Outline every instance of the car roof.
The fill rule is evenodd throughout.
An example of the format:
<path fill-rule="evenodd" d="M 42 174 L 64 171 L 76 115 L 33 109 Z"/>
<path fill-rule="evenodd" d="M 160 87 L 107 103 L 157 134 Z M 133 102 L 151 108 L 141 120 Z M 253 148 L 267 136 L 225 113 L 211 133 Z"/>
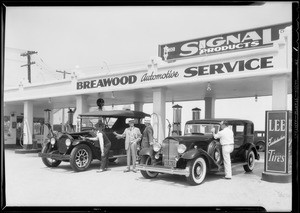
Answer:
<path fill-rule="evenodd" d="M 235 122 L 252 123 L 253 123 L 252 121 L 243 119 L 227 118 L 216 118 L 212 119 L 207 119 L 191 120 L 186 122 L 186 124 L 190 124 L 203 123 L 220 123 L 220 122 L 225 120 L 229 122 L 230 123 Z"/>
<path fill-rule="evenodd" d="M 83 113 L 78 116 L 85 117 L 117 117 L 134 118 L 143 118 L 149 116 L 150 118 L 150 115 L 146 113 L 140 111 L 122 110 L 106 110 L 104 111 L 96 111 L 84 113 Z"/>

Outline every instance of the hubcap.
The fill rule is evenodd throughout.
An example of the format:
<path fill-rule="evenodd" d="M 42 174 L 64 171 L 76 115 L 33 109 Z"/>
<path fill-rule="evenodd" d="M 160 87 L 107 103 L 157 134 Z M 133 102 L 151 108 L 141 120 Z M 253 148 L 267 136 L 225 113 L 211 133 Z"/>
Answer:
<path fill-rule="evenodd" d="M 254 159 L 253 155 L 250 155 L 249 158 L 249 167 L 252 168 L 254 163 Z"/>
<path fill-rule="evenodd" d="M 219 161 L 220 157 L 220 154 L 217 150 L 215 153 L 215 160 L 218 161 Z"/>
<path fill-rule="evenodd" d="M 88 161 L 88 156 L 89 158 L 88 152 L 84 149 L 80 149 L 76 154 L 75 160 L 76 164 L 78 167 L 82 167 L 86 166 L 86 165 Z"/>
<path fill-rule="evenodd" d="M 202 172 L 202 167 L 200 163 L 197 163 L 195 167 L 195 178 L 199 178 L 201 176 Z"/>

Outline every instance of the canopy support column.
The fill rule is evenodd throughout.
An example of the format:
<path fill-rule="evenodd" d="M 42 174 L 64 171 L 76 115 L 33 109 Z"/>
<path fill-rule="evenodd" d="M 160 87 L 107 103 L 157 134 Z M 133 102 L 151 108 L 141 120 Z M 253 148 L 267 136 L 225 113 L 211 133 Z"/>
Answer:
<path fill-rule="evenodd" d="M 157 138 L 158 142 L 162 142 L 165 137 L 165 131 L 166 111 L 166 89 L 164 88 L 154 88 L 153 91 L 153 113 L 152 117 L 154 133 L 154 138 Z"/>

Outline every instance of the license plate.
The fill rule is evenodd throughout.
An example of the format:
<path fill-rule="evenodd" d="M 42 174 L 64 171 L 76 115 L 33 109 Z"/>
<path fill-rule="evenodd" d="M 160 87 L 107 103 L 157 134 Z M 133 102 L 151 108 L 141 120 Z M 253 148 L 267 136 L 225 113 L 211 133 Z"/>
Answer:
<path fill-rule="evenodd" d="M 176 167 L 176 161 L 173 161 L 165 160 L 164 163 L 165 166 L 172 167 Z"/>

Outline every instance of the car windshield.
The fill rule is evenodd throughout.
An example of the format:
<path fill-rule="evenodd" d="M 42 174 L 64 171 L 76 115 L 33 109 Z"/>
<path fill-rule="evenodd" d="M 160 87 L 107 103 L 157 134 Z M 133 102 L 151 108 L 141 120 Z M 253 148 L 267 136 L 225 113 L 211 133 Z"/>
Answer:
<path fill-rule="evenodd" d="M 134 119 L 136 124 L 140 123 L 139 118 L 135 118 L 117 117 L 119 118 L 111 117 L 82 117 L 81 120 L 80 124 L 79 124 L 81 128 L 79 129 L 84 130 L 88 130 L 95 127 L 95 123 L 96 124 L 100 121 L 102 121 L 105 125 L 106 128 L 113 129 L 117 129 L 122 127 L 127 126 L 128 120 L 129 119 Z"/>
<path fill-rule="evenodd" d="M 188 135 L 201 134 L 211 134 L 211 132 L 212 128 L 216 128 L 215 129 L 216 134 L 219 130 L 220 126 L 219 124 L 186 124 L 185 127 L 184 135 Z"/>

